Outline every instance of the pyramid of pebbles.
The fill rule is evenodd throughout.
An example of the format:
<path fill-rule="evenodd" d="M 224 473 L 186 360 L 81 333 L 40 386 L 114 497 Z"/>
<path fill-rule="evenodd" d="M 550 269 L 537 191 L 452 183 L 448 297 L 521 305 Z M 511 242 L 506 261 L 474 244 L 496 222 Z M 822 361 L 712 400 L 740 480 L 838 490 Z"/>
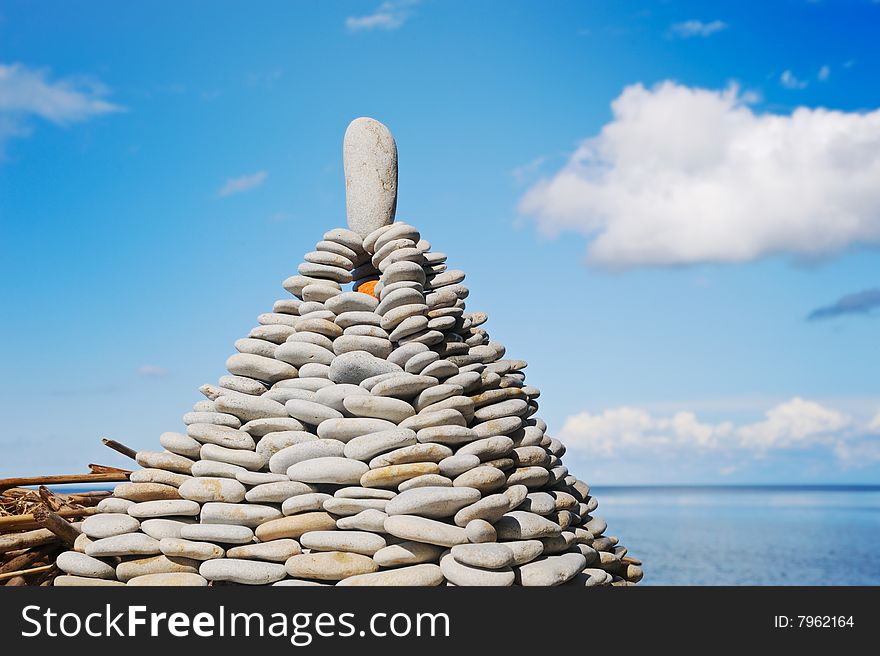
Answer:
<path fill-rule="evenodd" d="M 74 549 L 59 555 L 57 585 L 137 585 L 202 586 L 210 584 L 289 585 L 475 586 L 630 585 L 642 579 L 640 564 L 607 532 L 589 488 L 563 465 L 564 444 L 548 435 L 546 423 L 537 416 L 539 389 L 525 382 L 525 360 L 506 358 L 504 345 L 488 338 L 485 313 L 466 311 L 465 272 L 447 267 L 447 255 L 435 251 L 414 226 L 394 221 L 397 185 L 396 144 L 384 125 L 371 119 L 358 119 L 349 126 L 344 145 L 349 228 L 329 229 L 282 287 L 290 294 L 257 318 L 259 324 L 234 344 L 237 352 L 225 362 L 229 374 L 199 389 L 204 396 L 183 417 L 184 429 L 160 435 L 162 450 L 138 452 L 139 469 L 86 519 Z"/>

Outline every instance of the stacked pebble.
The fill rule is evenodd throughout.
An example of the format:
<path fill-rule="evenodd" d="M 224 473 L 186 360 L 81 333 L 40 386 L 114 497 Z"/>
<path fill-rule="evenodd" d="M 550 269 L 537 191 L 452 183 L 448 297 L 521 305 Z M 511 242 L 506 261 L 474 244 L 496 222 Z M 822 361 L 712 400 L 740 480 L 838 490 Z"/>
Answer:
<path fill-rule="evenodd" d="M 348 229 L 329 230 L 282 286 L 293 296 L 276 302 L 247 336 L 234 342 L 238 352 L 227 360 L 228 375 L 200 390 L 206 397 L 183 416 L 184 431 L 161 434 L 162 451 L 137 453 L 140 469 L 98 505 L 100 513 L 86 519 L 74 549 L 59 556 L 57 585 L 207 585 L 221 582 L 256 585 L 525 585 L 630 585 L 642 579 L 642 569 L 594 513 L 598 504 L 587 485 L 569 473 L 562 461 L 565 445 L 546 434 L 547 426 L 537 415 L 539 390 L 524 381 L 525 360 L 505 359 L 505 348 L 480 327 L 488 316 L 465 310 L 464 272 L 447 268 L 445 254 L 434 252 L 413 226 L 394 222 L 363 237 Z M 349 283 L 372 294 L 342 289 Z"/>

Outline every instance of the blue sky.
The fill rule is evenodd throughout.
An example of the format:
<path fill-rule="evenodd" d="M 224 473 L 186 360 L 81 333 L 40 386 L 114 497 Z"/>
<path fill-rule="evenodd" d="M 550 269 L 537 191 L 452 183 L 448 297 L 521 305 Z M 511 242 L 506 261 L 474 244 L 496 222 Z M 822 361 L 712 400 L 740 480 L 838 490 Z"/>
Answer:
<path fill-rule="evenodd" d="M 6 346 L 0 396 L 5 421 L 0 429 L 0 475 L 80 471 L 89 462 L 125 464 L 98 443 L 106 435 L 138 448 L 155 448 L 161 432 L 180 428 L 180 417 L 199 397 L 197 386 L 217 379 L 236 340 L 285 292 L 279 287 L 325 230 L 345 223 L 340 141 L 347 123 L 359 115 L 372 115 L 391 127 L 400 149 L 399 219 L 412 223 L 468 277 L 470 308 L 489 312 L 488 332 L 529 363 L 528 380 L 542 389 L 542 417 L 569 446 L 568 466 L 592 483 L 877 482 L 880 477 L 880 81 L 876 2 L 450 2 L 14 2 L 0 3 L 0 336 Z"/>

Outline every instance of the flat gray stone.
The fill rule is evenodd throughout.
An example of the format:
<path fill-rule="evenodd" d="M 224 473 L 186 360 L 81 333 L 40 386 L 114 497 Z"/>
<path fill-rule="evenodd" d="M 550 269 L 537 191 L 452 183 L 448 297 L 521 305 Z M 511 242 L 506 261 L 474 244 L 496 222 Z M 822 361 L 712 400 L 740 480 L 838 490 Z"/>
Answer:
<path fill-rule="evenodd" d="M 254 528 L 265 522 L 282 517 L 281 511 L 274 507 L 264 505 L 248 504 L 237 504 L 217 502 L 209 502 L 202 505 L 201 518 L 202 524 L 231 524 Z M 182 537 L 189 537 L 186 530 L 182 530 Z"/>
<path fill-rule="evenodd" d="M 326 420 L 317 426 L 317 435 L 322 438 L 338 440 L 342 442 L 347 442 L 356 437 L 363 435 L 398 428 L 395 424 L 386 420 L 370 418 L 342 418 Z"/>
<path fill-rule="evenodd" d="M 284 538 L 265 542 L 238 546 L 228 549 L 227 557 L 235 559 L 257 560 L 284 563 L 290 557 L 301 553 L 300 544 L 295 540 L 288 538 Z"/>
<path fill-rule="evenodd" d="M 438 519 L 452 516 L 463 507 L 473 504 L 480 499 L 480 492 L 474 489 L 459 487 L 419 487 L 401 492 L 387 503 L 384 510 L 389 516 L 398 515 L 416 515 L 423 517 Z"/>
<path fill-rule="evenodd" d="M 241 449 L 232 449 L 212 444 L 204 444 L 200 451 L 200 455 L 203 461 L 215 461 L 235 465 L 249 470 L 258 471 L 266 464 L 265 458 L 260 454 L 253 451 Z"/>
<path fill-rule="evenodd" d="M 581 553 L 566 553 L 560 555 L 550 556 L 536 560 L 520 566 L 516 569 L 516 577 L 518 585 L 527 586 L 553 586 L 562 584 L 570 580 L 583 571 L 586 566 L 586 559 Z"/>
<path fill-rule="evenodd" d="M 436 444 L 413 444 L 409 446 L 405 446 L 375 457 L 369 461 L 370 468 L 375 469 L 392 465 L 426 462 L 439 462 L 453 454 L 452 449 L 444 445 Z"/>
<path fill-rule="evenodd" d="M 441 571 L 447 580 L 457 586 L 512 586 L 515 578 L 513 570 L 509 567 L 498 569 L 486 569 L 474 567 L 457 562 L 450 552 L 441 557 L 440 564 Z"/>
<path fill-rule="evenodd" d="M 291 399 L 285 403 L 285 407 L 288 413 L 293 417 L 309 425 L 316 426 L 329 419 L 341 419 L 343 415 L 334 409 L 316 402 L 299 399 Z"/>
<path fill-rule="evenodd" d="M 286 474 L 291 466 L 311 459 L 325 457 L 341 457 L 344 453 L 344 443 L 334 439 L 316 439 L 314 440 L 306 441 L 284 448 L 272 456 L 269 461 L 269 468 L 271 472 Z"/>
<path fill-rule="evenodd" d="M 561 532 L 561 526 L 539 515 L 528 512 L 515 510 L 508 513 L 495 523 L 495 527 L 500 540 L 524 540 L 558 536 Z"/>
<path fill-rule="evenodd" d="M 237 480 L 227 478 L 211 477 L 197 477 L 184 482 L 179 489 L 180 497 L 202 503 L 210 501 L 219 501 L 235 503 L 244 500 L 246 491 L 245 486 Z"/>
<path fill-rule="evenodd" d="M 389 534 L 402 539 L 447 547 L 467 543 L 468 539 L 464 529 L 435 520 L 411 515 L 394 515 L 388 517 L 384 523 L 384 528 Z"/>
<path fill-rule="evenodd" d="M 315 492 L 315 487 L 302 483 L 288 480 L 261 484 L 254 487 L 247 491 L 245 498 L 249 503 L 282 503 L 291 497 L 299 495 L 308 494 Z"/>
<path fill-rule="evenodd" d="M 357 384 L 366 379 L 380 374 L 401 371 L 401 368 L 391 362 L 380 359 L 365 351 L 352 351 L 335 357 L 330 366 L 329 379 L 335 383 L 344 383 Z"/>
<path fill-rule="evenodd" d="M 337 528 L 344 530 L 355 530 L 368 531 L 372 533 L 384 533 L 384 520 L 389 516 L 379 509 L 369 508 L 352 515 L 341 517 L 336 521 Z"/>
<path fill-rule="evenodd" d="M 300 462 L 290 466 L 287 471 L 288 477 L 292 480 L 307 483 L 328 483 L 342 485 L 358 484 L 362 475 L 369 471 L 368 465 L 361 462 L 342 457 L 319 457 Z"/>
<path fill-rule="evenodd" d="M 182 526 L 179 531 L 179 537 L 190 540 L 199 541 L 215 542 L 223 544 L 248 544 L 254 539 L 254 531 L 249 527 L 240 525 L 212 523 L 214 524 L 194 524 Z"/>
<path fill-rule="evenodd" d="M 482 544 L 467 544 L 452 546 L 451 553 L 456 561 L 462 564 L 487 569 L 497 569 L 509 567 L 514 564 L 514 553 L 509 547 L 500 543 L 484 543 Z"/>
<path fill-rule="evenodd" d="M 148 519 L 141 522 L 140 530 L 147 535 L 158 540 L 168 537 L 175 538 L 181 538 L 180 534 L 182 527 L 195 523 L 196 519 L 189 517 L 177 517 L 173 519 L 161 518 Z"/>
<path fill-rule="evenodd" d="M 140 522 L 132 516 L 115 513 L 108 513 L 106 514 L 97 514 L 84 519 L 80 528 L 82 532 L 90 538 L 95 539 L 100 539 L 134 532 L 140 529 Z M 77 574 L 76 572 L 68 572 L 70 573 Z"/>
<path fill-rule="evenodd" d="M 439 565 L 426 563 L 417 565 L 402 567 L 396 569 L 352 576 L 338 582 L 336 586 L 382 586 L 405 587 L 416 587 L 437 586 L 443 584 L 444 578 Z"/>
<path fill-rule="evenodd" d="M 284 417 L 289 416 L 283 405 L 270 399 L 263 397 L 238 396 L 224 395 L 215 399 L 215 405 L 219 411 L 231 414 L 246 422 L 257 419 L 265 418 Z"/>
<path fill-rule="evenodd" d="M 142 533 L 129 533 L 96 540 L 86 546 L 86 555 L 94 557 L 130 556 L 154 555 L 160 553 L 159 541 Z"/>
<path fill-rule="evenodd" d="M 353 438 L 344 445 L 344 453 L 345 457 L 357 460 L 368 461 L 379 454 L 416 444 L 416 433 L 409 429 L 396 428 L 359 436 Z M 361 397 L 351 397 L 356 399 Z"/>
<path fill-rule="evenodd" d="M 386 546 L 386 540 L 379 535 L 364 531 L 350 530 L 345 531 L 335 530 L 333 531 L 309 531 L 301 536 L 300 543 L 303 547 L 315 551 L 335 551 L 355 553 L 371 556 Z"/>
<path fill-rule="evenodd" d="M 368 395 L 352 395 L 342 401 L 344 408 L 354 416 L 359 417 L 383 419 L 396 424 L 415 414 L 414 408 L 407 402 L 396 398 Z"/>
<path fill-rule="evenodd" d="M 455 455 L 445 458 L 438 463 L 440 468 L 440 473 L 446 477 L 454 478 L 480 465 L 480 460 L 476 455 L 456 453 Z"/>
<path fill-rule="evenodd" d="M 333 352 L 319 345 L 303 341 L 288 341 L 278 346 L 274 353 L 274 357 L 279 360 L 286 362 L 298 368 L 310 363 L 316 363 L 330 365 L 335 356 Z"/>
<path fill-rule="evenodd" d="M 376 120 L 366 117 L 361 117 L 351 122 L 346 131 L 343 144 L 343 158 L 346 186 L 346 209 L 348 225 L 351 230 L 364 237 L 380 228 L 392 224 L 396 212 L 398 171 L 396 144 L 388 128 Z"/>
<path fill-rule="evenodd" d="M 200 510 L 199 504 L 193 501 L 182 499 L 164 500 L 149 501 L 136 503 L 128 508 L 128 514 L 135 518 L 142 519 L 146 519 L 158 517 L 182 515 L 183 516 L 195 516 L 199 514 Z"/>
<path fill-rule="evenodd" d="M 289 378 L 294 378 L 298 375 L 296 368 L 289 364 L 271 358 L 249 353 L 239 353 L 229 357 L 226 362 L 226 369 L 236 375 L 244 376 L 266 381 L 272 383 Z"/>
<path fill-rule="evenodd" d="M 241 559 L 224 558 L 204 561 L 198 570 L 202 577 L 210 581 L 227 581 L 240 584 L 251 585 L 265 585 L 279 581 L 285 577 L 287 573 L 283 564 Z"/>
<path fill-rule="evenodd" d="M 115 569 L 110 565 L 98 559 L 88 555 L 74 551 L 66 551 L 57 556 L 55 563 L 63 572 L 70 575 L 103 579 L 111 579 L 115 580 Z"/>
<path fill-rule="evenodd" d="M 225 553 L 224 549 L 215 544 L 209 542 L 193 541 L 180 538 L 169 538 L 160 539 L 160 548 L 164 556 L 171 558 L 186 558 L 201 561 L 224 557 Z"/>
<path fill-rule="evenodd" d="M 286 516 L 307 512 L 321 511 L 326 500 L 333 498 L 332 495 L 318 492 L 311 492 L 302 494 L 293 495 L 283 501 L 282 506 L 282 513 Z"/>
<path fill-rule="evenodd" d="M 393 567 L 437 562 L 443 551 L 443 547 L 415 541 L 405 541 L 385 547 L 376 552 L 373 556 L 374 561 L 382 567 Z"/>
<path fill-rule="evenodd" d="M 187 426 L 187 435 L 202 444 L 214 444 L 222 447 L 253 450 L 255 445 L 253 437 L 248 432 L 238 429 L 220 425 L 196 423 Z"/>
<path fill-rule="evenodd" d="M 482 519 L 492 523 L 498 521 L 503 515 L 509 511 L 509 499 L 503 494 L 499 493 L 489 495 L 470 505 L 461 509 L 455 514 L 454 521 L 458 526 L 464 527 L 471 521 L 475 519 Z"/>

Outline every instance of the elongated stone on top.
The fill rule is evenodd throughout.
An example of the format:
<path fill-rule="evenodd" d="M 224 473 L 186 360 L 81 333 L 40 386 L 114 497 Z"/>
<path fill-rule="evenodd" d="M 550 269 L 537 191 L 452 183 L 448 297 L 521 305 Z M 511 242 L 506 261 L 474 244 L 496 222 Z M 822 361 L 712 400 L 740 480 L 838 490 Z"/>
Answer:
<path fill-rule="evenodd" d="M 387 127 L 374 119 L 362 116 L 351 122 L 345 133 L 343 147 L 343 156 L 346 190 L 347 221 L 350 229 L 365 237 L 377 229 L 392 223 L 396 212 L 398 176 L 398 159 L 396 143 Z"/>

